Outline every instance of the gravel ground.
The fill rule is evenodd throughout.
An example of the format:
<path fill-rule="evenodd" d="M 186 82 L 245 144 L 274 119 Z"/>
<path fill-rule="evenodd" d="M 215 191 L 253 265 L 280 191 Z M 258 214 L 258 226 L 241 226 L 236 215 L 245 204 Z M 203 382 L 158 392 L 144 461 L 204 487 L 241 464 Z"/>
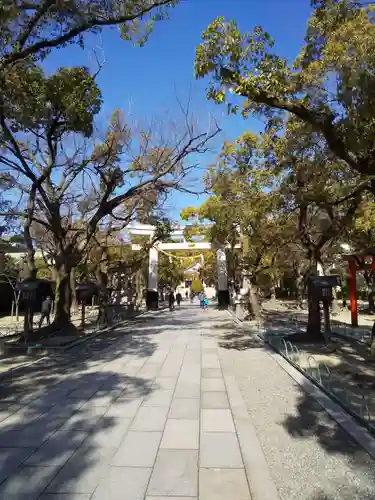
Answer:
<path fill-rule="evenodd" d="M 226 349 L 220 349 L 220 359 L 223 368 L 235 376 L 247 406 L 281 500 L 356 500 L 375 499 L 375 463 L 326 413 L 311 397 L 306 394 L 263 348 L 253 348 L 240 352 L 226 345 Z"/>

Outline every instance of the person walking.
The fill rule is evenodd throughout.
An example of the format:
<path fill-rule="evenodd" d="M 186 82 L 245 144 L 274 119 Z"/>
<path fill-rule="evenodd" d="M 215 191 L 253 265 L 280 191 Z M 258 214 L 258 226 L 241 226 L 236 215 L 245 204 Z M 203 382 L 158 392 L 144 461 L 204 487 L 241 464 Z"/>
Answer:
<path fill-rule="evenodd" d="M 182 296 L 180 292 L 177 292 L 176 296 L 176 300 L 178 308 L 180 308 L 180 305 L 182 300 Z"/>
<path fill-rule="evenodd" d="M 175 297 L 174 292 L 172 289 L 169 294 L 168 300 L 169 304 L 169 309 L 172 311 L 174 308 Z"/>
<path fill-rule="evenodd" d="M 39 329 L 40 329 L 43 323 L 44 319 L 46 319 L 47 323 L 47 325 L 50 325 L 50 317 L 52 306 L 52 297 L 48 296 L 42 301 L 41 310 L 41 316 L 39 322 Z"/>
<path fill-rule="evenodd" d="M 203 309 L 204 309 L 204 305 L 205 295 L 203 291 L 201 291 L 198 296 L 200 304 L 200 308 Z"/>

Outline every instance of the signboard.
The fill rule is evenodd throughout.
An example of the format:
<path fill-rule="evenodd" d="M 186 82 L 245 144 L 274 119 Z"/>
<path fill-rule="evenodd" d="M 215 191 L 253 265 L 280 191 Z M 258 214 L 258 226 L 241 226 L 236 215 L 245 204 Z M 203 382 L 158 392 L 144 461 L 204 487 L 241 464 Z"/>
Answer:
<path fill-rule="evenodd" d="M 76 289 L 79 291 L 87 291 L 92 289 L 93 287 L 92 285 L 86 284 L 81 284 L 76 287 Z"/>
<path fill-rule="evenodd" d="M 339 281 L 338 276 L 330 275 L 328 276 L 312 276 L 309 278 L 312 284 L 317 288 L 332 288 L 338 286 Z"/>
<path fill-rule="evenodd" d="M 26 281 L 19 283 L 17 283 L 16 288 L 18 291 L 27 292 L 34 291 L 38 288 L 39 282 L 39 281 Z"/>

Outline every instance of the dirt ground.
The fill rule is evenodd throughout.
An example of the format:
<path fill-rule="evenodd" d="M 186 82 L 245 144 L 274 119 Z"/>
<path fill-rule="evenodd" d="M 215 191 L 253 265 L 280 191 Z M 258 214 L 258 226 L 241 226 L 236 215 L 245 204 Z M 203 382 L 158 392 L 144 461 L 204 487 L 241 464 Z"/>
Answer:
<path fill-rule="evenodd" d="M 332 315 L 332 335 L 328 344 L 311 344 L 298 342 L 297 346 L 298 352 L 293 347 L 296 360 L 301 367 L 308 371 L 354 411 L 371 422 L 375 430 L 375 360 L 370 359 L 368 346 L 374 315 L 359 313 L 359 328 L 352 328 L 350 324 L 350 312 L 346 310 L 341 310 Z M 290 302 L 275 301 L 264 305 L 264 313 L 267 330 L 283 334 L 293 333 L 304 330 L 307 322 L 307 311 L 298 309 L 297 305 Z M 350 336 L 350 338 L 335 336 L 335 332 Z"/>

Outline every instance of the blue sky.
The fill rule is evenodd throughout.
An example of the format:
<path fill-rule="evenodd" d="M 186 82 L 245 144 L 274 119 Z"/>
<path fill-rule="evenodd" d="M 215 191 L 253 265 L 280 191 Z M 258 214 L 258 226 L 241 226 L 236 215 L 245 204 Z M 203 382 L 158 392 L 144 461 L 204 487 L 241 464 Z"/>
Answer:
<path fill-rule="evenodd" d="M 93 47 L 99 44 L 103 47 L 106 63 L 98 78 L 98 83 L 102 91 L 104 100 L 102 116 L 106 118 L 110 116 L 112 110 L 119 107 L 127 114 L 131 111 L 132 116 L 139 121 L 166 116 L 166 112 L 175 117 L 178 110 L 176 94 L 183 104 L 191 99 L 190 108 L 201 124 L 207 123 L 210 112 L 217 117 L 223 131 L 219 141 L 214 144 L 212 153 L 199 158 L 203 168 L 211 162 L 219 148 L 221 140 L 225 138 L 233 140 L 246 130 L 259 130 L 262 125 L 252 118 L 245 121 L 240 117 L 226 117 L 226 109 L 208 102 L 205 97 L 206 81 L 195 81 L 193 73 L 194 52 L 201 39 L 201 34 L 212 20 L 219 15 L 237 20 L 242 30 L 249 31 L 256 25 L 260 25 L 271 34 L 276 41 L 276 51 L 282 56 L 292 59 L 297 55 L 305 32 L 306 25 L 310 12 L 310 0 L 183 0 L 175 9 L 171 10 L 169 21 L 158 23 L 147 44 L 142 48 L 135 47 L 130 43 L 120 39 L 117 29 L 107 30 L 98 38 L 89 40 L 89 46 Z M 76 47 L 69 47 L 55 52 L 44 62 L 48 72 L 53 71 L 60 66 L 88 65 L 94 67 L 94 62 L 89 50 L 84 52 Z M 185 206 L 199 204 L 204 198 L 178 194 L 174 195 L 169 205 L 171 216 L 177 219 L 180 210 Z"/>

